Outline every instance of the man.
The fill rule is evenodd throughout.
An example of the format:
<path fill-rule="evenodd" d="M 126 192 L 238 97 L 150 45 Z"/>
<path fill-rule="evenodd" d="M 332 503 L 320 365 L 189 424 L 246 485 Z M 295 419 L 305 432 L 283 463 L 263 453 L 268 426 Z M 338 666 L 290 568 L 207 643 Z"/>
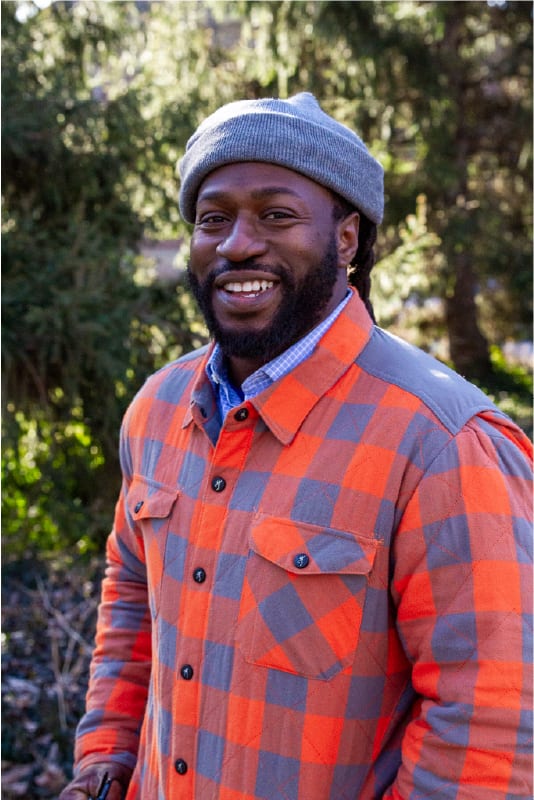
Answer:
<path fill-rule="evenodd" d="M 149 379 L 127 411 L 120 439 L 124 483 L 111 533 L 87 707 L 77 733 L 75 778 L 61 800 L 81 800 L 112 781 L 107 799 L 150 800 L 279 800 L 353 800 L 427 798 L 525 798 L 531 795 L 529 695 L 530 530 L 529 441 L 480 391 L 428 356 L 373 326 L 368 295 L 375 232 L 383 211 L 383 172 L 359 137 L 324 113 L 310 93 L 284 100 L 243 101 L 227 105 L 206 120 L 190 140 L 181 163 L 181 213 L 194 227 L 189 268 L 191 284 L 215 343 L 164 368 Z"/>

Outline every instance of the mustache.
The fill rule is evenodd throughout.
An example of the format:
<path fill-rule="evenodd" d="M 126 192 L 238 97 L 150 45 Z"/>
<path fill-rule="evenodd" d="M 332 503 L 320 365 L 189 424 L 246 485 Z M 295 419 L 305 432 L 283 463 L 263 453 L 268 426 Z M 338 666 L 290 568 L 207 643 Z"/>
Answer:
<path fill-rule="evenodd" d="M 215 268 L 209 272 L 202 282 L 206 286 L 212 286 L 216 279 L 221 275 L 231 272 L 238 273 L 242 271 L 248 271 L 269 272 L 277 277 L 282 281 L 288 283 L 292 283 L 291 276 L 287 270 L 277 265 L 265 264 L 254 258 L 249 258 L 242 261 L 234 262 L 227 259 L 223 261 Z M 188 274 L 190 279 L 193 277 L 189 261 L 187 268 Z"/>

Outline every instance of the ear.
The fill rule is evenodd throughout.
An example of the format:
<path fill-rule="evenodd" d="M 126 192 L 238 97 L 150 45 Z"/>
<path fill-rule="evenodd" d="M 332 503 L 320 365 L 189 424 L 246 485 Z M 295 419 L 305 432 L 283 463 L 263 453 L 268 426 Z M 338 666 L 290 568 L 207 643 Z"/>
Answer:
<path fill-rule="evenodd" d="M 351 263 L 358 249 L 358 237 L 360 216 L 356 211 L 341 220 L 337 225 L 338 266 L 345 268 Z"/>

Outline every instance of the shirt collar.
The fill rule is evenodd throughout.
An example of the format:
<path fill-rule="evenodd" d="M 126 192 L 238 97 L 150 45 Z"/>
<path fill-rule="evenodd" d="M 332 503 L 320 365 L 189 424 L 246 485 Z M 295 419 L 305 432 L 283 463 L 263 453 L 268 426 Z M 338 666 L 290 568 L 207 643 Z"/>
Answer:
<path fill-rule="evenodd" d="M 216 343 L 206 366 L 206 374 L 214 390 L 221 415 L 223 419 L 228 411 L 245 401 L 255 397 L 276 381 L 283 377 L 310 356 L 320 339 L 331 326 L 342 311 L 352 294 L 349 288 L 345 296 L 328 317 L 316 326 L 307 334 L 274 359 L 261 367 L 246 379 L 240 388 L 233 385 L 229 376 L 225 359 L 220 347 Z"/>
<path fill-rule="evenodd" d="M 357 292 L 351 288 L 351 294 L 347 303 L 318 343 L 312 355 L 279 380 L 274 382 L 264 391 L 250 401 L 266 425 L 281 443 L 286 445 L 291 442 L 305 419 L 324 394 L 332 388 L 347 370 L 353 365 L 370 340 L 373 323 Z M 209 356 L 202 359 L 192 395 L 192 404 L 184 418 L 183 427 L 189 425 L 195 416 L 198 425 L 205 425 L 200 416 L 193 413 L 195 407 L 215 405 L 213 391 L 207 377 L 206 364 L 213 352 L 213 346 Z M 213 411 L 206 412 L 209 420 L 213 419 Z"/>
<path fill-rule="evenodd" d="M 337 318 L 320 340 L 311 357 L 300 363 L 297 367 L 256 397 L 251 402 L 273 434 L 284 444 L 290 444 L 305 419 L 319 400 L 340 380 L 342 376 L 355 362 L 369 341 L 374 324 L 356 290 L 351 290 L 351 297 Z"/>

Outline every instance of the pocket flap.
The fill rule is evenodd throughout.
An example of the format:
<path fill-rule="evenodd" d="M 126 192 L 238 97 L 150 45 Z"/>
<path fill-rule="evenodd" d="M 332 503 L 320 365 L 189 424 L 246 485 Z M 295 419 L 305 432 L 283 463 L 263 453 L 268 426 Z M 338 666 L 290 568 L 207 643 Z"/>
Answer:
<path fill-rule="evenodd" d="M 127 506 L 130 514 L 135 521 L 147 518 L 165 518 L 170 514 L 175 501 L 179 493 L 178 489 L 148 479 L 140 476 L 134 476 L 127 495 Z"/>
<path fill-rule="evenodd" d="M 372 568 L 378 545 L 376 540 L 357 534 L 291 520 L 266 516 L 257 517 L 251 533 L 251 547 L 254 552 L 289 572 L 301 575 L 334 574 L 368 574 Z"/>

